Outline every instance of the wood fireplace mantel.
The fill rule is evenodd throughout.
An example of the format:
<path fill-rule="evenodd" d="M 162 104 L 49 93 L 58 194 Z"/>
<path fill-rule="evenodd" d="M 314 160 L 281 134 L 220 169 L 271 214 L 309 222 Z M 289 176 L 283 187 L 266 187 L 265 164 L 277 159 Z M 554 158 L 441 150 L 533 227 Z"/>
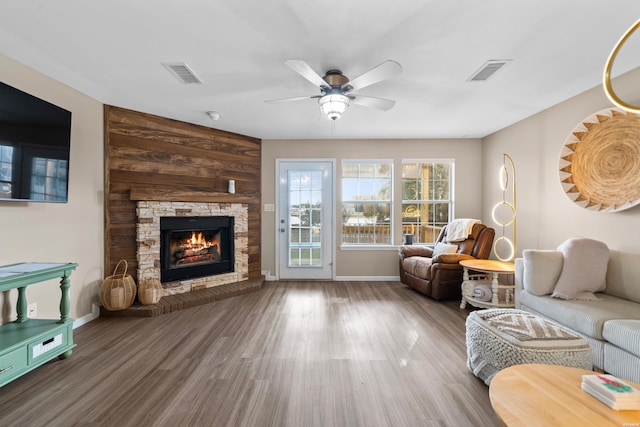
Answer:
<path fill-rule="evenodd" d="M 213 203 L 251 203 L 255 201 L 255 196 L 251 195 L 234 194 L 230 193 L 194 190 L 189 190 L 165 188 L 137 186 L 131 188 L 129 200 L 134 201 L 179 201 L 190 202 Z"/>

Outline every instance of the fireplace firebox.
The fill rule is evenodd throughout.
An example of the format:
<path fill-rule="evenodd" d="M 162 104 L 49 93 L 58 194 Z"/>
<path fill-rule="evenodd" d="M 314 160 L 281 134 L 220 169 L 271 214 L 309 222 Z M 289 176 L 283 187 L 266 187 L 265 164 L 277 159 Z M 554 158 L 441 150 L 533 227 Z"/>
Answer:
<path fill-rule="evenodd" d="M 160 217 L 160 231 L 161 235 L 160 246 L 160 271 L 162 283 L 234 272 L 234 216 L 208 216 L 206 217 Z"/>

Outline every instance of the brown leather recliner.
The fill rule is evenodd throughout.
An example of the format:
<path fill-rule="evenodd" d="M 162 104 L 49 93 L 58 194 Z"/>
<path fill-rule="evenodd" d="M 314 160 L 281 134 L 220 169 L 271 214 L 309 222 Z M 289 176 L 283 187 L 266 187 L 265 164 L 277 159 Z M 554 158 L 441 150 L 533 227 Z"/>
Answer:
<path fill-rule="evenodd" d="M 414 245 L 407 245 L 399 247 L 399 265 L 401 282 L 432 298 L 439 300 L 461 298 L 461 286 L 463 279 L 463 268 L 458 262 L 467 259 L 489 259 L 495 235 L 495 230 L 479 223 L 474 225 L 470 234 L 466 240 L 452 244 L 458 245 L 457 253 L 441 253 L 432 258 L 433 251 L 435 244 L 426 246 Z M 447 227 L 444 227 L 436 242 L 447 243 Z"/>

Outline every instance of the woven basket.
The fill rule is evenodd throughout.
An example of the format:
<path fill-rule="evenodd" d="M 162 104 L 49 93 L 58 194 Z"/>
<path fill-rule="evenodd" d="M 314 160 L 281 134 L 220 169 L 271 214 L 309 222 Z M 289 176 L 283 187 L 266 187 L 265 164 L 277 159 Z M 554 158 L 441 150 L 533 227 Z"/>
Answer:
<path fill-rule="evenodd" d="M 142 305 L 151 305 L 159 302 L 163 295 L 163 289 L 160 281 L 156 276 L 145 278 L 145 273 L 149 270 L 153 270 L 153 267 L 147 267 L 140 273 L 140 282 L 138 292 L 138 299 Z"/>
<path fill-rule="evenodd" d="M 559 173 L 561 184 L 565 193 L 575 204 L 586 209 L 598 212 L 609 212 L 620 211 L 640 204 L 640 140 L 640 116 L 615 108 L 600 111 L 582 121 L 569 135 L 561 151 L 559 163 Z"/>
<path fill-rule="evenodd" d="M 116 311 L 125 309 L 131 306 L 135 300 L 136 292 L 136 285 L 131 275 L 127 274 L 128 265 L 127 261 L 123 259 L 117 263 L 112 276 L 105 278 L 101 286 L 100 297 L 101 302 L 104 308 L 109 311 Z M 119 266 L 124 262 L 124 273 L 117 273 Z"/>

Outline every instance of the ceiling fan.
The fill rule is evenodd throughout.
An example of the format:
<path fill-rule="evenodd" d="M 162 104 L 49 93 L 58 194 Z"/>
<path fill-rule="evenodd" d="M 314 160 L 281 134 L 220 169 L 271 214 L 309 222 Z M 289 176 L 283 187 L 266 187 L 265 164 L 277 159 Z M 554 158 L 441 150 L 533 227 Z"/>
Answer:
<path fill-rule="evenodd" d="M 386 61 L 370 70 L 351 80 L 340 71 L 334 69 L 327 71 L 324 77 L 319 76 L 304 60 L 291 59 L 286 61 L 285 64 L 320 89 L 320 95 L 288 98 L 264 101 L 268 103 L 277 103 L 317 98 L 322 112 L 331 120 L 338 120 L 350 104 L 354 104 L 386 111 L 394 107 L 395 101 L 387 99 L 360 95 L 353 92 L 401 73 L 402 69 L 400 63 L 390 60 Z"/>

